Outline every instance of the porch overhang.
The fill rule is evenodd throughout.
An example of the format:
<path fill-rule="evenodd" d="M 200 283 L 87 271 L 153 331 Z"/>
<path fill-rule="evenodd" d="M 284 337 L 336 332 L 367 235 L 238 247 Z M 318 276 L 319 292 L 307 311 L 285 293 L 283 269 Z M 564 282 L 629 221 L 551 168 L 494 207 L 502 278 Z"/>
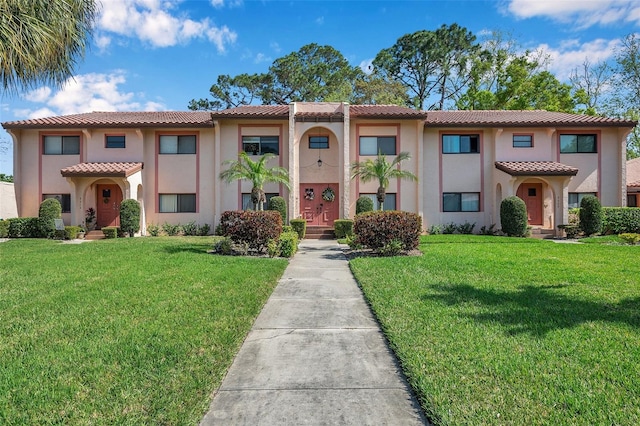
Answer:
<path fill-rule="evenodd" d="M 579 171 L 577 168 L 557 162 L 549 161 L 496 161 L 495 164 L 496 168 L 512 176 L 575 176 Z"/>
<path fill-rule="evenodd" d="M 61 169 L 61 173 L 63 177 L 112 177 L 127 178 L 143 169 L 143 162 L 94 162 L 92 163 L 81 163 Z"/>

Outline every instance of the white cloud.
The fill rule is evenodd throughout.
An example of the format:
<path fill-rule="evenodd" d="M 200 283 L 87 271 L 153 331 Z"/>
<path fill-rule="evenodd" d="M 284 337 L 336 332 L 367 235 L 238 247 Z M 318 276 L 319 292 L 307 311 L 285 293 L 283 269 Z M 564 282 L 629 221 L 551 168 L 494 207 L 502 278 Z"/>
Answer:
<path fill-rule="evenodd" d="M 373 72 L 373 68 L 372 61 L 373 63 L 373 58 L 369 58 L 371 59 L 367 59 L 360 62 L 359 66 L 364 73 L 369 75 Z"/>
<path fill-rule="evenodd" d="M 325 20 L 324 16 L 321 16 L 315 19 L 316 24 L 321 25 L 325 24 L 324 23 L 324 18 Z"/>
<path fill-rule="evenodd" d="M 281 49 L 280 45 L 276 42 L 271 42 L 270 45 L 270 47 L 274 52 L 279 53 L 283 50 Z"/>
<path fill-rule="evenodd" d="M 135 94 L 131 92 L 122 91 L 119 86 L 126 82 L 125 72 L 118 71 L 111 74 L 101 74 L 95 73 L 80 75 L 66 81 L 62 88 L 55 93 L 48 87 L 41 88 L 28 93 L 24 98 L 28 101 L 38 104 L 31 109 L 14 110 L 14 114 L 19 117 L 38 118 L 47 116 L 62 115 L 96 111 L 156 111 L 165 109 L 164 105 L 158 102 L 140 100 L 145 94 Z"/>
<path fill-rule="evenodd" d="M 216 8 L 221 8 L 225 6 L 225 5 L 229 7 L 237 7 L 242 5 L 243 4 L 243 0 L 210 0 L 211 5 Z"/>
<path fill-rule="evenodd" d="M 510 0 L 507 7 L 508 12 L 521 19 L 537 17 L 543 17 L 565 23 L 571 22 L 583 29 L 595 25 L 611 25 L 622 21 L 640 24 L 640 2 L 625 0 L 590 0 L 586 1 L 552 0 Z"/>
<path fill-rule="evenodd" d="M 98 47 L 105 48 L 111 41 L 109 36 L 101 33 L 112 33 L 125 37 L 136 37 L 154 47 L 167 47 L 187 43 L 194 39 L 205 39 L 215 44 L 217 49 L 221 53 L 225 51 L 227 45 L 235 42 L 237 34 L 226 26 L 216 26 L 207 18 L 197 21 L 192 20 L 185 16 L 175 13 L 175 8 L 181 2 L 177 0 L 167 0 L 161 2 L 157 0 L 110 0 L 104 2 L 100 15 L 97 21 L 97 28 L 100 33 L 97 38 Z M 218 3 L 222 5 L 222 1 L 217 2 L 213 1 L 214 7 Z"/>
<path fill-rule="evenodd" d="M 254 61 L 257 64 L 265 62 L 271 62 L 272 60 L 273 59 L 269 57 L 262 53 L 259 53 L 255 56 Z"/>
<path fill-rule="evenodd" d="M 583 43 L 576 40 L 566 40 L 560 43 L 559 47 L 551 47 L 546 44 L 539 45 L 537 49 L 541 49 L 550 56 L 551 62 L 548 67 L 551 72 L 553 72 L 560 81 L 567 81 L 573 69 L 580 67 L 587 59 L 591 64 L 595 64 L 599 62 L 605 62 L 613 59 L 614 53 L 621 43 L 619 39 L 610 40 L 600 39 L 596 39 L 592 41 Z"/>

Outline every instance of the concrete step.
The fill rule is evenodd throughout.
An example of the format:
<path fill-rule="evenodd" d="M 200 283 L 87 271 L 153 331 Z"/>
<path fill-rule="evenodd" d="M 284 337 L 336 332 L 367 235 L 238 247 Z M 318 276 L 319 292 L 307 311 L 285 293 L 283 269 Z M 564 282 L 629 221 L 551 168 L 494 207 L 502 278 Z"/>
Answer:
<path fill-rule="evenodd" d="M 325 240 L 330 239 L 335 239 L 335 233 L 333 227 L 325 226 L 307 226 L 306 230 L 305 239 L 321 239 Z"/>
<path fill-rule="evenodd" d="M 89 231 L 85 236 L 85 240 L 96 240 L 105 239 L 104 233 L 100 230 L 92 230 L 94 231 Z"/>

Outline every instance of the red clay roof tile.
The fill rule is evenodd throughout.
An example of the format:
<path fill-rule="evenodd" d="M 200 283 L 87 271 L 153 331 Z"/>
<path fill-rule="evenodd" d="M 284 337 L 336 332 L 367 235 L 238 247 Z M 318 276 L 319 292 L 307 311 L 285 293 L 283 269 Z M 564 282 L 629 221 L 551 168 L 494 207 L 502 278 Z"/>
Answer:
<path fill-rule="evenodd" d="M 96 162 L 92 163 L 81 163 L 61 169 L 61 173 L 63 177 L 128 177 L 139 171 L 143 168 L 143 163 L 139 162 Z"/>
<path fill-rule="evenodd" d="M 370 118 L 393 119 L 423 119 L 428 116 L 426 112 L 404 107 L 393 105 L 351 105 L 349 108 L 349 114 L 351 118 Z"/>
<path fill-rule="evenodd" d="M 640 158 L 635 158 L 627 161 L 626 166 L 626 172 L 627 186 L 636 188 L 640 186 Z"/>
<path fill-rule="evenodd" d="M 214 119 L 253 118 L 258 119 L 288 119 L 289 115 L 289 105 L 247 105 L 224 110 L 209 112 L 210 116 Z"/>
<path fill-rule="evenodd" d="M 486 127 L 501 126 L 520 127 L 555 126 L 589 127 L 598 126 L 616 126 L 623 127 L 628 126 L 632 127 L 639 124 L 635 121 L 603 117 L 537 110 L 476 110 L 466 111 L 428 111 L 425 125 L 429 127 Z"/>
<path fill-rule="evenodd" d="M 512 176 L 522 176 L 526 175 L 539 176 L 543 175 L 548 176 L 575 176 L 578 172 L 577 168 L 560 163 L 551 161 L 498 161 L 494 163 L 496 168 L 507 173 Z"/>

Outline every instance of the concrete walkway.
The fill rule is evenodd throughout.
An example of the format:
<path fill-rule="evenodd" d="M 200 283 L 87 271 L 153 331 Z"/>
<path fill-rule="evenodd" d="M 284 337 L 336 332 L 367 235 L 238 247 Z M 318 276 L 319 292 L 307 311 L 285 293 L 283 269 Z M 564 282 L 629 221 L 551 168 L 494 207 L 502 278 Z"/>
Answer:
<path fill-rule="evenodd" d="M 303 240 L 298 252 L 291 261 L 274 292 L 261 312 L 200 425 L 423 425 L 427 423 L 401 372 L 393 354 L 387 346 L 383 335 L 349 269 L 346 258 L 335 241 L 317 240 Z"/>

